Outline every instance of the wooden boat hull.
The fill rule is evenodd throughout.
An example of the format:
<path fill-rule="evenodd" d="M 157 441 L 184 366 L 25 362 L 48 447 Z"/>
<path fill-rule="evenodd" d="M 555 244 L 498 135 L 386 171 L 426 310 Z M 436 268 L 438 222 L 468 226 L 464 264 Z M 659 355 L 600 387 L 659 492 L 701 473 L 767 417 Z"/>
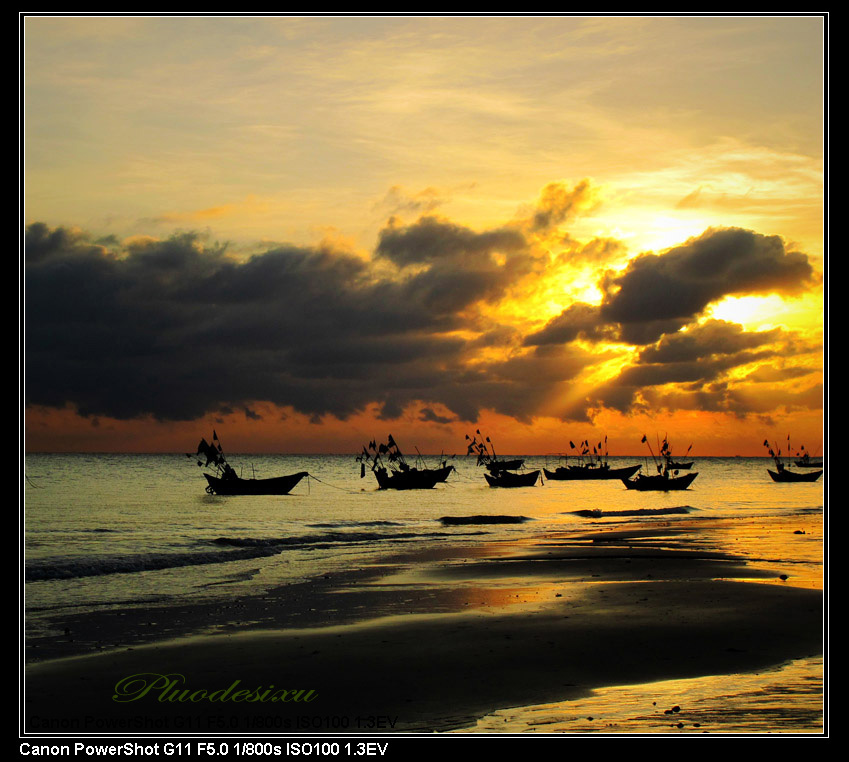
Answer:
<path fill-rule="evenodd" d="M 694 462 L 679 463 L 673 462 L 669 462 L 667 467 L 671 470 L 686 470 L 691 468 Z"/>
<path fill-rule="evenodd" d="M 496 474 L 484 474 L 486 480 L 490 487 L 504 487 L 509 488 L 530 487 L 535 485 L 540 475 L 540 470 L 519 474 L 506 471 L 501 471 Z"/>
<path fill-rule="evenodd" d="M 235 496 L 240 495 L 286 495 L 309 473 L 305 471 L 286 476 L 264 479 L 219 478 L 208 474 L 204 474 L 208 482 L 207 491 L 219 495 Z"/>
<path fill-rule="evenodd" d="M 623 484 L 630 490 L 647 491 L 674 491 L 687 489 L 699 473 L 696 472 L 677 477 L 670 477 L 661 475 L 651 476 L 639 475 L 633 479 L 622 479 Z"/>
<path fill-rule="evenodd" d="M 627 479 L 634 475 L 641 467 L 637 464 L 636 466 L 612 469 L 608 468 L 591 468 L 576 466 L 557 467 L 553 472 L 543 468 L 545 476 L 548 480 L 596 480 Z"/>
<path fill-rule="evenodd" d="M 390 473 L 384 469 L 378 469 L 374 471 L 380 489 L 408 490 L 413 489 L 432 489 L 436 484 L 445 482 L 450 474 L 454 469 L 453 465 L 437 469 L 421 469 L 411 468 L 405 471 L 398 471 Z"/>
<path fill-rule="evenodd" d="M 789 483 L 792 482 L 813 482 L 817 481 L 824 471 L 821 470 L 815 472 L 803 473 L 792 472 L 785 469 L 779 472 L 776 472 L 768 469 L 768 473 L 775 482 Z"/>
<path fill-rule="evenodd" d="M 810 468 L 823 469 L 823 462 L 807 461 L 799 461 L 795 461 L 795 466 L 802 468 Z"/>

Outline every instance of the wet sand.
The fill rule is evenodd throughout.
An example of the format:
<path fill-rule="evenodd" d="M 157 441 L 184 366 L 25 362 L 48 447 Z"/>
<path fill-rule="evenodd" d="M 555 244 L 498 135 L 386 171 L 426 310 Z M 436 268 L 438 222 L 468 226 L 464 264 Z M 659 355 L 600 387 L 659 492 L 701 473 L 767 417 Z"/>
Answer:
<path fill-rule="evenodd" d="M 231 603 L 81 615 L 65 624 L 70 632 L 31 639 L 26 670 L 24 732 L 89 733 L 354 733 L 429 732 L 473 728 L 477 720 L 498 710 L 588 697 L 597 688 L 747 672 L 822 654 L 823 604 L 821 585 L 793 584 L 781 562 L 753 563 L 704 540 L 706 523 L 682 520 L 624 531 L 592 531 L 579 536 L 538 538 L 423 555 L 396 556 L 377 566 L 294 585 Z"/>

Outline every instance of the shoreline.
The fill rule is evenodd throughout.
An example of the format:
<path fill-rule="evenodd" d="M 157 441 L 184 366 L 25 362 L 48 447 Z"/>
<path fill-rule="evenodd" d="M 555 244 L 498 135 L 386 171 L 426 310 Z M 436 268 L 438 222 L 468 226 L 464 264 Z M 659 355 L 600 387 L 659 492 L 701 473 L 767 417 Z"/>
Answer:
<path fill-rule="evenodd" d="M 492 545 L 434 551 L 426 559 L 414 554 L 397 555 L 369 567 L 277 589 L 217 612 L 210 604 L 183 607 L 176 639 L 155 628 L 119 650 L 81 652 L 89 641 L 78 641 L 76 655 L 27 664 L 24 732 L 144 732 L 145 723 L 165 732 L 286 732 L 411 733 L 473 729 L 479 719 L 503 709 L 579 699 L 600 688 L 750 672 L 823 653 L 823 591 L 781 582 L 782 568 L 762 568 L 729 553 L 698 545 L 706 525 L 684 520 L 608 530 L 596 526 L 579 535 L 528 538 Z M 113 701 L 117 685 L 128 676 L 145 673 L 155 686 L 131 702 Z M 82 615 L 79 623 L 100 621 L 98 634 L 127 635 L 126 616 Z M 282 688 L 314 692 L 310 702 L 274 693 Z M 240 700 L 216 700 L 237 680 L 232 695 L 246 689 Z M 302 727 L 317 715 L 327 719 L 326 727 Z M 184 693 L 162 692 L 170 679 Z M 136 624 L 153 610 L 138 610 Z M 217 634 L 197 634 L 212 627 Z"/>

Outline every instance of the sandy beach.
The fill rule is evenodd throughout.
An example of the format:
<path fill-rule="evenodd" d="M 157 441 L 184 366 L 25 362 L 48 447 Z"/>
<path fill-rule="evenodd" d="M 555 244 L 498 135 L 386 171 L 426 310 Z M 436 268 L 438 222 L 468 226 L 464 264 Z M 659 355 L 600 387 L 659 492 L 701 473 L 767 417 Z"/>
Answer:
<path fill-rule="evenodd" d="M 212 603 L 165 608 L 139 607 L 66 618 L 63 631 L 28 641 L 23 728 L 24 733 L 202 733 L 412 733 L 474 730 L 479 719 L 505 708 L 564 702 L 564 708 L 599 689 L 714 676 L 718 684 L 725 676 L 767 670 L 792 660 L 815 658 L 823 653 L 823 581 L 771 558 L 744 557 L 728 550 L 760 535 L 762 526 L 683 518 L 562 536 L 529 534 L 510 542 L 389 557 L 378 564 L 283 587 L 224 606 Z M 648 691 L 644 709 L 649 720 L 641 727 L 612 728 L 612 732 L 729 732 L 733 727 L 687 720 L 687 708 Z M 795 518 L 769 528 L 786 542 L 822 544 L 821 517 Z M 782 727 L 790 732 L 816 732 L 816 718 L 792 719 Z M 601 715 L 585 723 L 588 732 L 608 732 Z M 822 674 L 810 676 L 821 686 Z"/>

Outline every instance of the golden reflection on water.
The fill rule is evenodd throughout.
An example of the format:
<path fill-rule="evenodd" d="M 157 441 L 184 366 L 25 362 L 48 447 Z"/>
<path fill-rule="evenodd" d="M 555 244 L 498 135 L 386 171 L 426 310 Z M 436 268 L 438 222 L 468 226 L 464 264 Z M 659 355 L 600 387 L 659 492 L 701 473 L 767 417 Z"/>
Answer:
<path fill-rule="evenodd" d="M 536 734 L 716 734 L 822 734 L 824 725 L 823 702 L 823 658 L 796 660 L 772 670 L 614 687 L 596 690 L 587 698 L 541 705 L 500 710 L 479 720 L 475 727 L 456 732 Z"/>

